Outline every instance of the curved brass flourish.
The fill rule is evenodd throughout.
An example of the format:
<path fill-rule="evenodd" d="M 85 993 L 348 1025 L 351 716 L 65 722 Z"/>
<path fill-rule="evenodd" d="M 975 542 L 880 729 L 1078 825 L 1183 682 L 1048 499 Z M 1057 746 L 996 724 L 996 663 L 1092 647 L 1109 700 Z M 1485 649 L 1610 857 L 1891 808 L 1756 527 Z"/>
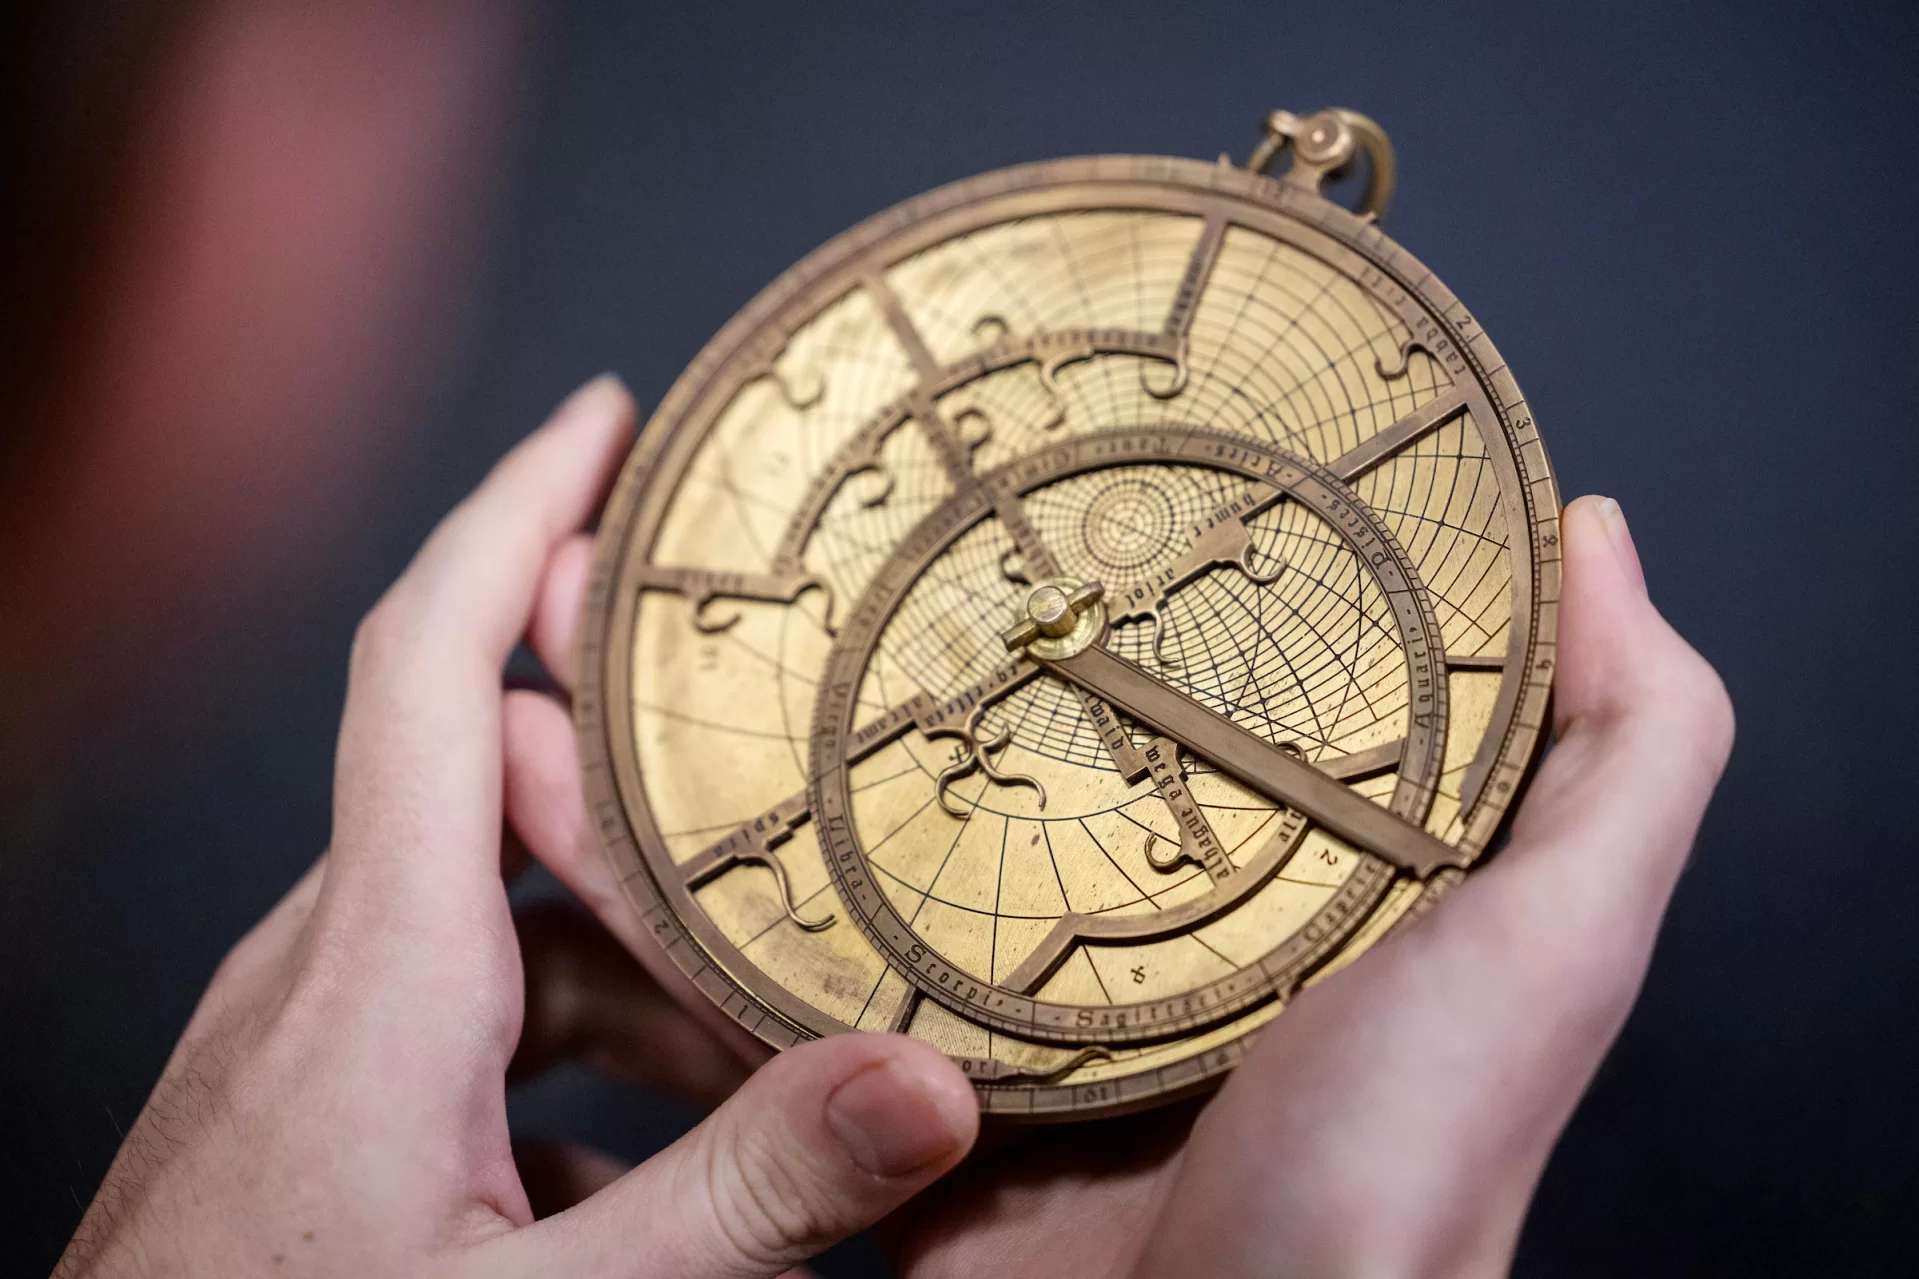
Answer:
<path fill-rule="evenodd" d="M 995 1083 L 1016 1082 L 1050 1083 L 1061 1079 L 1091 1062 L 1112 1059 L 1113 1053 L 1102 1045 L 1087 1045 L 1052 1066 L 1018 1067 L 996 1058 L 958 1057 L 952 1058 L 969 1079 L 978 1082 Z"/>
<path fill-rule="evenodd" d="M 774 876 L 780 901 L 785 914 L 795 925 L 808 932 L 817 932 L 830 927 L 837 918 L 832 912 L 818 919 L 808 919 L 798 913 L 788 877 L 777 855 L 767 851 L 749 851 L 736 855 L 739 862 L 757 864 L 769 869 Z"/>
<path fill-rule="evenodd" d="M 1150 395 L 1158 399 L 1172 399 L 1184 392 L 1189 382 L 1190 373 L 1188 340 L 1181 334 L 1173 359 L 1173 378 L 1164 387 L 1153 385 L 1150 374 L 1156 366 L 1152 364 L 1141 364 L 1139 371 L 1140 386 Z"/>
<path fill-rule="evenodd" d="M 892 469 L 876 457 L 868 464 L 849 472 L 849 477 L 863 475 L 876 476 L 879 482 L 866 494 L 858 498 L 860 505 L 869 509 L 883 504 L 893 493 L 895 486 L 895 477 Z"/>
<path fill-rule="evenodd" d="M 1081 346 L 1052 353 L 1039 360 L 1038 375 L 1041 387 L 1050 404 L 1049 416 L 1038 424 L 1040 431 L 1053 431 L 1064 423 L 1067 411 L 1064 393 L 1058 379 L 1060 370 L 1070 365 L 1083 362 L 1108 352 L 1108 346 L 1094 339 Z M 1186 338 L 1181 334 L 1171 351 L 1154 351 L 1140 368 L 1139 375 L 1141 388 L 1157 399 L 1171 399 L 1182 393 L 1188 385 L 1189 370 Z M 1149 374 L 1161 363 L 1171 363 L 1174 373 L 1169 383 L 1163 387 L 1154 385 Z"/>
<path fill-rule="evenodd" d="M 1408 338 L 1399 345 L 1396 366 L 1388 368 L 1382 358 L 1375 358 L 1375 370 L 1382 379 L 1394 380 L 1405 376 L 1408 371 L 1411 352 L 1417 350 L 1431 356 L 1424 343 L 1417 338 Z"/>
<path fill-rule="evenodd" d="M 1274 584 L 1289 568 L 1288 562 L 1281 556 L 1275 555 L 1273 568 L 1263 573 L 1253 568 L 1253 559 L 1256 549 L 1249 539 L 1237 555 L 1227 560 L 1215 561 L 1215 564 L 1229 564 L 1238 568 L 1254 585 L 1264 586 Z M 1164 613 L 1170 598 L 1170 594 L 1162 594 L 1150 609 L 1153 626 L 1152 648 L 1155 660 L 1159 665 L 1178 668 L 1181 664 L 1177 658 L 1170 658 L 1163 653 L 1163 644 L 1168 632 Z"/>
<path fill-rule="evenodd" d="M 1253 566 L 1257 549 L 1246 520 L 1280 501 L 1279 490 L 1256 484 L 1219 507 L 1190 531 L 1188 545 L 1167 565 L 1146 580 L 1131 585 L 1116 593 L 1109 616 L 1114 625 L 1131 620 L 1150 619 L 1153 627 L 1152 650 L 1158 665 L 1179 666 L 1177 659 L 1169 658 L 1163 650 L 1168 631 L 1164 611 L 1173 593 L 1217 567 L 1236 567 L 1256 586 L 1272 585 L 1288 570 L 1287 560 L 1276 552 L 1271 557 L 1271 567 L 1262 572 Z"/>
<path fill-rule="evenodd" d="M 976 771 L 984 773 L 990 780 L 1002 785 L 1029 785 L 1037 792 L 1039 808 L 1046 807 L 1046 791 L 1038 779 L 1029 775 L 1005 773 L 998 769 L 990 756 L 1004 750 L 1012 740 L 1012 729 L 1004 728 L 992 738 L 982 741 L 978 735 L 981 717 L 987 708 L 984 704 L 974 709 L 960 728 L 937 728 L 926 736 L 954 736 L 961 740 L 961 756 L 937 774 L 936 795 L 942 808 L 950 814 L 963 820 L 970 817 L 975 808 L 957 803 L 948 794 L 949 786 Z"/>
<path fill-rule="evenodd" d="M 687 601 L 692 625 L 702 634 L 718 634 L 736 625 L 743 615 L 736 609 L 724 617 L 709 610 L 719 598 L 791 604 L 809 590 L 818 590 L 824 598 L 823 627 L 829 635 L 837 634 L 836 599 L 832 586 L 818 575 L 803 571 L 795 562 L 776 562 L 772 572 L 761 573 L 708 569 L 699 567 L 649 564 L 641 567 L 637 575 L 640 588 L 677 593 Z"/>
<path fill-rule="evenodd" d="M 773 848 L 789 839 L 796 828 L 811 819 L 810 800 L 803 790 L 749 821 L 677 867 L 689 893 L 743 863 L 763 866 L 773 874 L 783 912 L 796 925 L 809 933 L 823 930 L 836 922 L 833 913 L 817 919 L 807 919 L 799 914 L 788 876 Z"/>
<path fill-rule="evenodd" d="M 794 372 L 782 367 L 791 349 L 783 344 L 780 349 L 761 369 L 761 375 L 770 379 L 789 408 L 803 412 L 819 404 L 825 393 L 825 381 L 821 370 L 815 365 L 804 366 Z"/>
<path fill-rule="evenodd" d="M 835 597 L 832 586 L 816 575 L 809 574 L 777 579 L 772 587 L 762 587 L 759 582 L 743 574 L 730 576 L 743 580 L 705 589 L 695 589 L 690 598 L 692 622 L 696 630 L 704 634 L 716 634 L 728 630 L 741 620 L 742 614 L 737 608 L 724 618 L 708 612 L 717 599 L 724 597 L 791 603 L 807 590 L 819 590 L 825 598 L 824 627 L 829 635 L 836 634 Z"/>
<path fill-rule="evenodd" d="M 1177 869 L 1189 859 L 1185 851 L 1180 845 L 1165 841 L 1161 837 L 1150 831 L 1145 834 L 1144 845 L 1144 858 L 1154 870 L 1163 873 L 1169 873 Z M 1156 846 L 1162 842 L 1168 842 L 1172 852 L 1163 858 L 1155 854 Z"/>

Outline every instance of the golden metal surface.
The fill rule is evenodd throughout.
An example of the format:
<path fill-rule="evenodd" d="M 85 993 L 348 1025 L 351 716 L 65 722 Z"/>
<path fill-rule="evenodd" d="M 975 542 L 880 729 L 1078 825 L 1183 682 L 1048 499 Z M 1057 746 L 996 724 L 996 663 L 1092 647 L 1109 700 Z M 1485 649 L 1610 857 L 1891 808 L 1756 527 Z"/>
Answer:
<path fill-rule="evenodd" d="M 634 907 L 697 986 L 774 1046 L 855 1028 L 908 1032 L 959 1060 L 988 1112 L 1030 1118 L 1083 1118 L 1156 1104 L 1213 1085 L 1300 986 L 1324 979 L 1430 902 L 1488 847 L 1536 754 L 1548 705 L 1558 587 L 1557 493 L 1529 411 L 1491 343 L 1451 293 L 1376 227 L 1395 185 L 1392 145 L 1368 118 L 1337 108 L 1303 117 L 1275 111 L 1247 169 L 1160 157 L 1098 157 L 1019 166 L 932 191 L 841 235 L 777 280 L 707 346 L 648 423 L 607 507 L 590 587 L 577 715 L 594 818 Z M 1355 214 L 1321 197 L 1320 183 L 1363 161 L 1368 177 Z"/>

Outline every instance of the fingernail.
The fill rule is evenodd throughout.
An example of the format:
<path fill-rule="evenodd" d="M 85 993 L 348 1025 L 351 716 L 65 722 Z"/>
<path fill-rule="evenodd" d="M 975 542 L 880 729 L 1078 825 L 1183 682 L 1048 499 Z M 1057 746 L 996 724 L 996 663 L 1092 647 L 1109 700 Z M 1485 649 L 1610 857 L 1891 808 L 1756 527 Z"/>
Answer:
<path fill-rule="evenodd" d="M 956 1114 L 952 1091 L 925 1077 L 910 1064 L 894 1060 L 872 1065 L 842 1084 L 829 1096 L 825 1111 L 828 1126 L 855 1164 L 871 1175 L 883 1178 L 898 1178 L 954 1154 L 964 1140 L 966 1117 Z"/>
<path fill-rule="evenodd" d="M 1633 550 L 1623 511 L 1617 501 L 1606 496 L 1597 504 L 1597 514 L 1615 552 L 1623 556 L 1631 554 Z"/>
<path fill-rule="evenodd" d="M 629 393 L 621 377 L 609 371 L 600 374 L 584 383 L 568 396 L 560 410 L 565 413 L 590 409 L 600 412 L 627 398 Z"/>
<path fill-rule="evenodd" d="M 1609 497 L 1581 498 L 1576 505 L 1599 525 L 1620 568 L 1643 594 L 1645 588 L 1645 579 L 1634 542 L 1619 502 Z"/>

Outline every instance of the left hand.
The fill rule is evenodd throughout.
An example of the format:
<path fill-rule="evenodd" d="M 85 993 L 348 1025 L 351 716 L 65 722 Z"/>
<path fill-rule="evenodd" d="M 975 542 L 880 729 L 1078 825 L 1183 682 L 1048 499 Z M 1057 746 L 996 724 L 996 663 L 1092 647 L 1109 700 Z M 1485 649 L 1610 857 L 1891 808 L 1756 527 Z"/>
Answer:
<path fill-rule="evenodd" d="M 443 522 L 357 632 L 337 757 L 333 839 L 328 853 L 222 963 L 56 1272 L 59 1277 L 138 1275 L 762 1276 L 775 1274 L 882 1217 L 956 1163 L 973 1141 L 978 1116 L 970 1084 L 937 1050 L 900 1036 L 850 1035 L 804 1046 L 765 1065 L 676 1145 L 559 1214 L 537 1221 L 509 1145 L 503 1083 L 525 1014 L 521 955 L 501 873 L 502 807 L 511 807 L 530 844 L 583 819 L 576 774 L 556 793 L 552 779 L 574 759 L 565 710 L 534 693 L 501 693 L 503 662 L 523 634 L 557 663 L 555 601 L 584 566 L 586 523 L 632 438 L 633 403 L 615 379 L 585 386 Z M 656 997 L 646 1026 L 660 1082 L 719 1102 L 761 1053 L 713 1009 L 690 1015 Z M 536 945 L 534 1028 L 526 1063 L 593 1028 L 553 1000 L 592 976 L 577 951 L 548 937 Z M 659 958 L 666 987 L 685 981 Z"/>

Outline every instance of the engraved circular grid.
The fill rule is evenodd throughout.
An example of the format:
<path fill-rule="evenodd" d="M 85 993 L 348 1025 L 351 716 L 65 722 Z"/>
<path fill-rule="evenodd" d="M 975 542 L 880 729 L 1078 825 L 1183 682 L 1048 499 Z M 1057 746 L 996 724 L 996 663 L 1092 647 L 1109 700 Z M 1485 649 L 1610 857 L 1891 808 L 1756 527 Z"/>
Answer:
<path fill-rule="evenodd" d="M 1360 858 L 1331 897 L 1300 929 L 1276 941 L 1267 953 L 1238 963 L 1231 974 L 1175 995 L 1136 1001 L 1107 1000 L 1108 1010 L 1090 1009 L 1006 990 L 952 963 L 923 938 L 867 873 L 873 871 L 918 895 L 920 909 L 933 897 L 879 865 L 877 846 L 853 833 L 850 774 L 843 766 L 818 772 L 811 793 L 827 815 L 824 849 L 843 901 L 857 909 L 863 931 L 927 994 L 980 1024 L 993 1027 L 1042 1040 L 1138 1040 L 1198 1028 L 1250 1006 L 1297 977 L 1307 964 L 1359 922 L 1393 876 L 1389 866 L 1373 858 Z M 828 660 L 824 687 L 839 690 L 819 705 L 814 722 L 815 761 L 841 758 L 844 734 L 853 730 L 860 670 L 869 672 L 903 606 L 926 585 L 931 567 L 952 553 L 954 545 L 993 529 L 976 496 L 941 507 L 888 562 Z M 1288 495 L 1327 519 L 1343 505 L 1354 545 L 1377 548 L 1393 577 L 1419 595 L 1416 572 L 1388 531 L 1379 526 L 1340 489 L 1275 453 L 1203 433 L 1169 430 L 1129 433 L 1128 453 L 1139 457 L 1167 441 L 1228 450 L 1213 465 L 1242 470 L 1242 479 L 1264 476 L 1288 488 Z M 1410 740 L 1396 780 L 1393 808 L 1417 823 L 1430 802 L 1437 756 L 1412 750 Z M 1111 443 L 1093 440 L 1090 451 L 1054 450 L 1034 460 L 1036 492 L 1089 467 L 1105 469 Z M 1429 628 L 1432 619 L 1418 610 L 1401 622 Z M 1174 456 L 1159 459 L 1176 473 L 1187 465 Z M 1415 646 L 1431 660 L 1432 645 L 1422 640 Z M 1435 727 L 1443 741 L 1444 712 Z"/>

